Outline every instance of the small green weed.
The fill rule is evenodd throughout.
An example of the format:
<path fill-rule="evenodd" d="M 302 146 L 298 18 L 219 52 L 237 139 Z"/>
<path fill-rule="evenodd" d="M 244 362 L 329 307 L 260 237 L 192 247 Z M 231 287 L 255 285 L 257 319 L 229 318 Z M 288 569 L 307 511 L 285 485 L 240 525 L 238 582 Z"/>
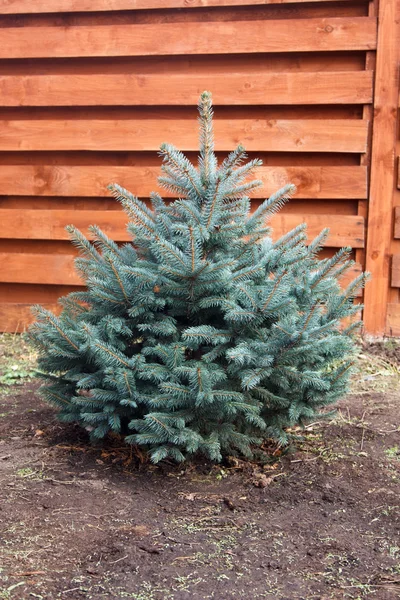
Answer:
<path fill-rule="evenodd" d="M 14 364 L 3 370 L 3 372 L 0 376 L 0 385 L 11 385 L 20 384 L 27 379 L 31 379 L 34 375 L 33 371 L 18 364 Z"/>
<path fill-rule="evenodd" d="M 219 467 L 217 472 L 216 477 L 217 480 L 221 480 L 229 476 L 226 470 L 222 468 Z"/>
<path fill-rule="evenodd" d="M 395 447 L 389 448 L 384 451 L 386 456 L 390 459 L 393 459 L 400 460 L 400 448 L 396 445 Z"/>
<path fill-rule="evenodd" d="M 25 467 L 27 468 L 22 468 L 17 470 L 16 473 L 17 476 L 23 478 L 29 478 L 33 480 L 37 480 L 42 479 L 44 478 L 44 474 L 43 471 L 36 471 L 29 467 Z"/>

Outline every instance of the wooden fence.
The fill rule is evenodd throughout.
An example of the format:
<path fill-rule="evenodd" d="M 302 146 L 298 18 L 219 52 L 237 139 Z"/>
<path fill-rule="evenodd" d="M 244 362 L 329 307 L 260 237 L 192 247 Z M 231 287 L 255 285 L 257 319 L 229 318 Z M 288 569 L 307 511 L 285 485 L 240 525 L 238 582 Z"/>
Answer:
<path fill-rule="evenodd" d="M 366 293 L 365 323 L 368 333 L 400 335 L 400 240 L 393 239 L 392 224 L 395 204 L 400 202 L 395 187 L 395 149 L 399 48 L 396 0 L 381 0 L 379 10 L 376 0 L 313 1 L 257 0 L 5 0 L 0 0 L 1 45 L 0 61 L 0 331 L 21 331 L 30 320 L 30 304 L 39 302 L 54 309 L 57 298 L 82 285 L 73 268 L 74 253 L 63 227 L 72 222 L 84 231 L 91 222 L 99 225 L 117 241 L 127 240 L 124 215 L 105 189 L 108 183 L 116 181 L 144 199 L 157 185 L 159 144 L 167 140 L 194 156 L 197 147 L 196 104 L 200 91 L 212 90 L 216 111 L 216 147 L 221 156 L 242 141 L 251 156 L 261 156 L 262 198 L 290 180 L 298 186 L 298 194 L 274 221 L 275 236 L 306 220 L 312 237 L 327 224 L 331 229 L 325 256 L 344 245 L 352 245 L 357 265 L 352 274 L 367 266 L 375 276 Z M 400 238 L 400 211 L 396 236 Z"/>

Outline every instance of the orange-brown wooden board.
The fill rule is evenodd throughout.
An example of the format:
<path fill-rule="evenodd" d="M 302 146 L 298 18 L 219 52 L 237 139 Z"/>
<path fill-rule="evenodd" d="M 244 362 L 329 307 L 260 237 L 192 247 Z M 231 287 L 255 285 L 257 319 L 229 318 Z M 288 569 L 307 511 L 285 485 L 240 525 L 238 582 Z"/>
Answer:
<path fill-rule="evenodd" d="M 400 206 L 396 206 L 394 210 L 395 219 L 394 224 L 394 238 L 396 239 L 400 239 Z"/>
<path fill-rule="evenodd" d="M 396 303 L 390 303 L 387 305 L 386 322 L 386 329 L 385 334 L 391 336 L 400 337 L 400 304 Z"/>
<path fill-rule="evenodd" d="M 365 104 L 363 107 L 363 119 L 369 121 L 369 127 L 367 147 L 367 151 L 360 156 L 360 165 L 369 167 L 371 159 L 372 128 L 374 116 L 374 109 L 372 104 Z M 375 71 L 376 63 L 376 52 L 372 51 L 365 52 L 365 70 L 372 73 Z M 358 203 L 357 213 L 367 219 L 368 215 L 368 200 L 364 199 L 360 199 Z M 367 9 L 368 11 L 368 16 L 376 16 L 376 12 L 378 5 L 377 0 L 369 0 Z M 356 252 L 356 260 L 361 264 L 365 265 L 365 249 L 358 249 Z"/>
<path fill-rule="evenodd" d="M 3 27 L 0 58 L 33 58 L 46 57 L 50 58 L 73 57 L 171 55 L 244 53 L 361 50 L 367 50 L 376 48 L 376 19 L 370 17 L 340 18 L 311 18 L 302 20 L 300 27 L 298 19 L 255 21 L 186 22 L 183 31 L 181 23 L 129 24 L 58 27 L 48 26 Z"/>
<path fill-rule="evenodd" d="M 61 210 L 28 210 L 0 209 L 0 238 L 25 239 L 62 240 L 70 239 L 64 227 L 69 224 L 73 224 L 88 235 L 87 227 L 91 224 L 97 225 L 108 235 L 115 240 L 122 241 L 130 241 L 131 237 L 126 230 L 127 216 L 121 211 L 91 211 L 79 210 L 75 211 Z M 310 239 L 314 237 L 325 227 L 330 226 L 330 234 L 326 245 L 333 247 L 351 246 L 355 248 L 364 247 L 364 219 L 358 216 L 342 215 L 320 215 L 279 214 L 274 216 L 270 222 L 273 229 L 273 237 L 277 238 L 302 222 L 307 222 Z"/>
<path fill-rule="evenodd" d="M 38 151 L 59 150 L 154 151 L 165 141 L 176 145 L 182 150 L 196 150 L 198 146 L 198 131 L 194 122 L 183 119 L 131 119 L 111 120 L 95 119 L 89 120 L 80 118 L 67 120 L 49 120 L 39 119 L 0 121 L 0 150 L 9 151 L 19 151 L 23 150 Z M 340 152 L 361 153 L 366 151 L 368 122 L 360 119 L 259 120 L 247 119 L 233 120 L 216 118 L 214 125 L 217 151 L 232 150 L 237 144 L 242 143 L 248 151 L 315 152 Z"/>
<path fill-rule="evenodd" d="M 74 268 L 74 262 L 75 256 L 62 254 L 55 255 L 26 253 L 14 253 L 0 252 L 0 259 L 3 266 L 0 272 L 0 282 L 18 283 L 64 285 L 82 285 L 82 281 L 78 276 Z"/>
<path fill-rule="evenodd" d="M 374 118 L 371 163 L 370 196 L 368 210 L 368 244 L 366 250 L 366 267 L 372 276 L 370 284 L 366 287 L 364 319 L 366 333 L 381 336 L 387 331 L 385 313 L 390 302 L 389 293 L 391 275 L 390 270 L 391 240 L 393 233 L 393 194 L 396 187 L 397 176 L 395 158 L 395 142 L 398 136 L 398 104 L 400 77 L 399 72 L 400 50 L 400 5 L 398 0 L 385 0 L 379 3 L 379 49 L 376 60 L 374 104 Z"/>
<path fill-rule="evenodd" d="M 356 71 L 332 72 L 328 71 L 319 73 L 285 72 L 273 73 L 224 73 L 223 77 L 219 74 L 200 74 L 193 72 L 178 74 L 165 73 L 151 74 L 120 73 L 116 74 L 98 73 L 90 75 L 84 74 L 4 75 L 0 77 L 0 106 L 44 106 L 155 105 L 195 105 L 202 91 L 206 89 L 212 90 L 214 105 L 258 105 L 359 104 L 370 103 L 372 99 L 372 71 Z"/>
<path fill-rule="evenodd" d="M 56 255 L 20 253 L 22 254 L 1 252 L 0 255 L 1 264 L 4 265 L 0 273 L 0 282 L 7 283 L 18 283 L 52 285 L 69 285 L 78 286 L 84 284 L 74 269 L 74 255 Z M 344 282 L 348 282 L 361 273 L 361 269 L 360 265 L 354 265 L 343 279 Z"/>
<path fill-rule="evenodd" d="M 11 333 L 24 331 L 34 319 L 31 311 L 31 307 L 36 301 L 29 303 L 29 288 L 33 286 L 26 285 L 21 287 L 27 288 L 27 292 L 21 294 L 21 298 L 19 302 L 0 302 L 0 332 L 9 332 Z M 26 256 L 29 256 L 29 260 L 26 264 L 27 268 L 33 268 L 35 272 L 40 268 L 45 268 L 48 273 L 47 279 L 51 280 L 53 278 L 59 282 L 60 276 L 58 269 L 59 265 L 53 260 L 53 257 L 46 255 L 38 255 L 36 266 L 34 260 L 36 255 L 20 255 L 23 263 Z M 361 273 L 361 269 L 360 265 L 356 265 L 344 275 L 340 283 L 344 287 L 355 277 Z M 53 301 L 40 302 L 44 308 L 57 313 L 61 312 L 61 305 Z M 49 285 L 42 287 L 51 289 L 55 286 Z M 0 259 L 4 257 L 0 253 Z M 77 283 L 81 283 L 78 278 Z M 361 292 L 357 295 L 361 296 Z"/>
<path fill-rule="evenodd" d="M 184 9 L 207 7 L 223 7 L 253 5 L 260 5 L 292 3 L 324 2 L 333 0 L 37 0 L 33 1 L 25 0 L 0 0 L 0 14 L 58 13 L 66 12 L 108 11 L 131 10 L 143 10 L 166 9 L 175 8 Z"/>
<path fill-rule="evenodd" d="M 391 286 L 394 287 L 399 288 L 400 286 L 400 254 L 396 254 L 392 256 L 391 277 Z"/>
<path fill-rule="evenodd" d="M 174 195 L 164 190 L 157 184 L 157 179 L 161 172 L 158 166 L 96 166 L 86 165 L 82 166 L 66 165 L 3 165 L 0 170 L 0 195 L 22 195 L 79 197 L 92 196 L 105 197 L 110 195 L 107 186 L 111 183 L 117 183 L 141 198 L 149 197 L 151 191 L 161 191 L 166 198 Z M 296 198 L 335 199 L 362 199 L 367 197 L 367 168 L 358 166 L 306 166 L 302 167 L 260 167 L 254 175 L 263 182 L 263 186 L 253 192 L 252 197 L 262 198 L 266 197 L 288 183 L 293 183 L 297 186 Z"/>
<path fill-rule="evenodd" d="M 25 303 L 0 303 L 0 332 L 11 333 L 19 333 L 25 331 L 28 326 L 34 321 L 34 316 L 31 311 L 32 305 Z M 59 313 L 61 310 L 61 306 L 57 304 L 44 304 L 43 306 L 48 310 Z"/>

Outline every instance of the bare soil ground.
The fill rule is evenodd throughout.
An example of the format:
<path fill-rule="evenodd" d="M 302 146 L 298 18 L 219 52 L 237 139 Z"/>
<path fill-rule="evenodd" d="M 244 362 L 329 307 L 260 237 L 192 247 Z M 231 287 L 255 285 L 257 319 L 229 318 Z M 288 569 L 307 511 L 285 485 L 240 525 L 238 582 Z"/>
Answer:
<path fill-rule="evenodd" d="M 29 352 L 25 347 L 18 353 L 4 343 L 0 374 L 4 383 L 13 383 L 21 376 L 24 385 L 4 385 L 0 400 L 0 599 L 60 599 L 209 600 L 253 599 L 300 600 L 362 599 L 389 600 L 400 598 L 400 489 L 399 348 L 395 345 L 364 349 L 360 358 L 361 373 L 355 382 L 354 393 L 341 401 L 335 421 L 310 424 L 296 448 L 282 455 L 271 448 L 269 461 L 262 465 L 232 460 L 221 466 L 206 464 L 150 466 L 115 439 L 102 446 L 92 447 L 79 427 L 57 423 L 54 411 L 38 399 L 36 380 L 30 380 Z"/>

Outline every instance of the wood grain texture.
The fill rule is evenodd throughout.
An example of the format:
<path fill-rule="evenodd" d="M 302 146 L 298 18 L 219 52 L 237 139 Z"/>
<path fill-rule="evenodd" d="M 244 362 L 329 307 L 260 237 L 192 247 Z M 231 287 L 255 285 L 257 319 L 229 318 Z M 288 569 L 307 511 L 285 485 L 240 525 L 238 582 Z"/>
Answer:
<path fill-rule="evenodd" d="M 95 151 L 156 151 L 165 140 L 185 151 L 195 151 L 198 147 L 198 133 L 194 122 L 183 119 L 158 120 L 160 119 L 123 119 L 119 120 L 103 119 L 88 119 L 50 120 L 40 119 L 0 121 L 0 151 L 11 151 L 88 150 Z M 308 119 L 275 119 L 271 120 L 251 119 L 216 119 L 214 125 L 217 151 L 230 151 L 241 142 L 248 151 L 301 152 L 339 152 L 360 153 L 366 150 L 368 122 L 361 119 L 334 119 L 328 120 Z"/>
<path fill-rule="evenodd" d="M 31 2 L 28 0 L 0 0 L 0 14 L 31 14 L 48 13 L 104 11 L 168 9 L 173 8 L 185 9 L 207 7 L 229 7 L 259 5 L 314 2 L 328 2 L 333 0 L 36 0 Z"/>
<path fill-rule="evenodd" d="M 29 325 L 34 320 L 31 310 L 33 302 L 29 302 L 29 295 L 26 295 L 25 302 L 0 302 L 0 332 L 16 333 L 25 331 Z M 57 271 L 58 265 L 53 262 L 47 254 L 47 259 L 43 257 L 38 257 L 38 262 L 35 268 L 45 268 L 49 273 L 48 279 L 54 276 L 57 281 L 61 278 Z M 355 277 L 361 273 L 361 269 L 360 265 L 356 265 L 341 279 L 341 284 L 344 288 Z M 48 302 L 40 302 L 43 307 L 57 314 L 61 311 L 61 306 L 56 302 Z M 49 285 L 43 287 L 50 290 L 55 286 Z M 33 266 L 32 257 L 29 262 L 29 266 Z"/>
<path fill-rule="evenodd" d="M 368 173 L 371 162 L 371 151 L 372 129 L 374 118 L 373 104 L 365 104 L 363 107 L 363 118 L 369 122 L 368 140 L 367 145 L 367 150 L 360 158 L 360 165 L 368 167 Z M 365 53 L 365 61 L 364 66 L 367 72 L 374 72 L 376 64 L 376 53 L 373 51 L 369 51 Z M 368 215 L 368 199 L 359 199 L 357 209 L 357 214 L 362 216 L 366 219 Z M 368 5 L 368 16 L 372 16 L 376 17 L 377 11 L 377 4 L 378 0 L 369 0 Z M 355 253 L 355 260 L 359 263 L 365 265 L 365 249 L 357 249 Z"/>
<path fill-rule="evenodd" d="M 28 210 L 0 209 L 0 238 L 11 239 L 54 240 L 68 240 L 69 236 L 65 230 L 66 225 L 73 224 L 86 235 L 90 235 L 87 229 L 90 224 L 94 224 L 98 226 L 109 236 L 117 241 L 132 241 L 126 230 L 127 218 L 123 211 L 110 210 L 106 211 L 66 210 Z M 355 248 L 364 247 L 364 221 L 362 217 L 346 215 L 319 215 L 278 214 L 273 217 L 270 222 L 273 229 L 273 237 L 277 238 L 301 223 L 307 221 L 309 238 L 313 238 L 325 227 L 330 226 L 330 234 L 326 245 L 333 247 L 351 246 Z"/>
<path fill-rule="evenodd" d="M 393 287 L 400 288 L 400 254 L 396 254 L 392 256 L 391 273 L 391 286 Z"/>
<path fill-rule="evenodd" d="M 0 282 L 15 283 L 66 285 L 82 285 L 82 281 L 78 276 L 74 269 L 74 255 L 54 254 L 55 255 L 44 254 L 0 252 L 0 260 L 3 267 L 0 272 Z"/>
<path fill-rule="evenodd" d="M 332 231 L 326 256 L 340 246 L 353 245 L 357 263 L 363 261 L 364 219 L 367 210 L 368 120 L 376 120 L 375 133 L 382 138 L 382 115 L 391 92 L 378 93 L 373 114 L 372 80 L 375 73 L 365 57 L 374 57 L 377 41 L 375 13 L 361 0 L 111 0 L 0 0 L 2 41 L 0 57 L 0 330 L 23 329 L 30 318 L 29 305 L 38 300 L 54 308 L 57 293 L 83 284 L 73 268 L 74 253 L 63 228 L 69 222 L 85 229 L 95 221 L 112 237 L 126 241 L 126 219 L 105 187 L 115 181 L 145 200 L 157 186 L 159 167 L 154 157 L 161 143 L 167 141 L 190 153 L 198 151 L 195 103 L 201 90 L 211 89 L 216 107 L 216 147 L 221 156 L 242 142 L 253 157 L 261 154 L 266 164 L 256 173 L 264 185 L 254 196 L 254 206 L 289 181 L 298 185 L 297 197 L 273 220 L 275 238 L 305 219 L 309 224 L 310 238 L 328 224 Z M 394 30 L 398 15 L 392 8 L 399 0 L 381 0 L 380 68 L 383 73 L 385 59 L 393 66 L 394 46 L 400 47 Z M 383 194 L 388 193 L 384 177 L 392 154 L 376 153 L 372 223 Z M 391 254 L 400 253 L 396 246 L 386 250 L 387 287 L 390 282 Z M 387 301 L 393 303 L 399 288 L 393 288 Z M 395 309 L 388 313 L 387 325 L 394 320 Z M 379 221 L 377 227 L 387 229 L 387 223 Z M 376 86 L 384 86 L 385 77 Z M 393 13 L 386 15 L 387 5 Z"/>
<path fill-rule="evenodd" d="M 30 324 L 35 320 L 31 310 L 32 305 L 27 303 L 0 303 L 0 331 L 8 333 L 21 333 L 25 331 Z M 55 303 L 47 303 L 43 305 L 43 307 L 53 312 L 59 313 L 61 309 L 61 306 Z"/>
<path fill-rule="evenodd" d="M 9 283 L 17 283 L 51 285 L 65 285 L 82 286 L 82 281 L 74 269 L 74 263 L 75 255 L 58 255 L 22 253 L 18 255 L 15 253 L 6 253 L 0 252 L 0 259 L 4 267 L 0 273 L 0 282 Z M 343 285 L 347 285 L 352 279 L 361 273 L 361 266 L 356 264 L 349 271 L 343 278 Z"/>
<path fill-rule="evenodd" d="M 174 55 L 247 53 L 303 52 L 316 51 L 367 50 L 376 48 L 376 19 L 370 17 L 340 18 L 311 18 L 303 20 L 300 28 L 298 19 L 256 21 L 186 22 L 183 27 L 181 23 L 131 24 L 58 27 L 54 26 L 31 27 L 2 27 L 2 43 L 0 47 L 0 58 L 51 58 L 74 57 Z"/>
<path fill-rule="evenodd" d="M 396 303 L 390 303 L 387 305 L 386 322 L 386 331 L 388 335 L 396 337 L 400 337 L 400 304 Z"/>
<path fill-rule="evenodd" d="M 117 183 L 129 190 L 137 196 L 144 198 L 149 197 L 150 191 L 160 191 L 164 197 L 172 197 L 172 194 L 165 191 L 157 184 L 157 179 L 161 172 L 159 167 L 151 166 L 97 166 L 85 165 L 81 166 L 67 165 L 3 165 L 0 171 L 0 195 L 20 195 L 78 197 L 104 197 L 111 196 L 106 187 L 111 183 Z M 349 166 L 305 167 L 260 167 L 254 175 L 263 182 L 263 186 L 253 192 L 252 197 L 257 198 L 267 197 L 288 183 L 293 183 L 297 186 L 296 198 L 331 199 L 362 199 L 367 197 L 367 167 Z"/>
<path fill-rule="evenodd" d="M 390 245 L 392 233 L 393 210 L 392 203 L 396 180 L 395 159 L 395 150 L 397 110 L 399 87 L 399 71 L 398 67 L 400 42 L 400 34 L 398 22 L 400 15 L 400 8 L 398 0 L 381 0 L 379 7 L 379 49 L 377 53 L 375 84 L 373 140 L 372 145 L 370 191 L 368 225 L 368 244 L 366 250 L 366 269 L 372 274 L 371 283 L 366 287 L 364 317 L 366 333 L 380 336 L 385 333 L 386 315 L 390 277 Z"/>
<path fill-rule="evenodd" d="M 212 89 L 214 105 L 270 105 L 363 104 L 372 102 L 372 72 L 364 71 L 333 72 L 243 73 L 207 74 L 191 73 L 173 74 L 169 73 L 141 74 L 124 73 L 116 74 L 82 74 L 6 75 L 0 76 L 0 106 L 113 106 L 196 105 L 202 90 Z"/>

